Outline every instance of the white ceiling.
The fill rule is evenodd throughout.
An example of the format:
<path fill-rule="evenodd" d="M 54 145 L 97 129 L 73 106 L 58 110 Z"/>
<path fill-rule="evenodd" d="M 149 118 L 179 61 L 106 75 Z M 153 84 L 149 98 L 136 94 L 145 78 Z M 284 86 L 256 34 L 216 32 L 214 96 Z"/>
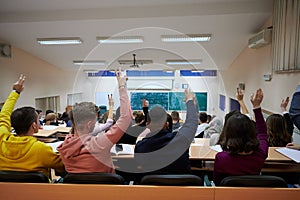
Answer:
<path fill-rule="evenodd" d="M 79 66 L 74 66 L 73 60 L 103 60 L 107 61 L 107 66 L 85 67 L 85 69 L 103 69 L 120 68 L 116 60 L 132 59 L 132 53 L 136 54 L 138 59 L 151 59 L 155 63 L 150 65 L 144 65 L 139 69 L 173 69 L 177 67 L 164 65 L 166 59 L 202 59 L 203 63 L 198 66 L 181 66 L 181 68 L 216 69 L 226 69 L 246 46 L 249 38 L 260 30 L 264 23 L 272 14 L 273 0 L 138 0 L 28 0 L 0 0 L 0 40 L 22 49 L 60 68 L 67 70 L 77 70 Z M 196 34 L 198 33 L 212 33 L 212 38 L 210 42 L 202 43 L 161 43 L 160 34 Z M 145 40 L 144 44 L 108 45 L 99 45 L 96 41 L 96 36 L 112 36 L 115 35 L 143 35 Z M 84 43 L 80 45 L 58 46 L 43 46 L 36 43 L 36 38 L 47 38 L 50 37 L 81 37 Z"/>

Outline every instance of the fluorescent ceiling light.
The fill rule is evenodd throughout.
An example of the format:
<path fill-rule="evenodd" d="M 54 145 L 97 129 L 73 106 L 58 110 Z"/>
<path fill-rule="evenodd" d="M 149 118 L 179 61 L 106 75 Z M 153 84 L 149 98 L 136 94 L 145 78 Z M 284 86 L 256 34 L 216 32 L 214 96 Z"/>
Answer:
<path fill-rule="evenodd" d="M 162 42 L 205 42 L 210 41 L 211 37 L 211 34 L 189 34 L 185 35 L 161 35 L 161 38 Z"/>
<path fill-rule="evenodd" d="M 78 37 L 64 37 L 60 38 L 37 38 L 37 42 L 40 44 L 45 45 L 60 45 L 77 44 L 81 44 L 83 41 Z"/>
<path fill-rule="evenodd" d="M 73 64 L 77 65 L 92 66 L 104 65 L 107 63 L 104 61 L 73 61 Z"/>
<path fill-rule="evenodd" d="M 135 63 L 139 65 L 147 64 L 151 64 L 154 62 L 151 60 L 136 60 L 136 61 Z M 122 65 L 131 65 L 133 64 L 133 60 L 118 60 L 119 64 Z"/>
<path fill-rule="evenodd" d="M 124 44 L 133 43 L 143 43 L 144 40 L 142 36 L 117 36 L 115 37 L 97 37 L 97 41 L 101 44 L 119 44 L 126 43 Z"/>
<path fill-rule="evenodd" d="M 166 60 L 166 64 L 169 65 L 194 65 L 201 64 L 202 62 L 202 60 Z"/>

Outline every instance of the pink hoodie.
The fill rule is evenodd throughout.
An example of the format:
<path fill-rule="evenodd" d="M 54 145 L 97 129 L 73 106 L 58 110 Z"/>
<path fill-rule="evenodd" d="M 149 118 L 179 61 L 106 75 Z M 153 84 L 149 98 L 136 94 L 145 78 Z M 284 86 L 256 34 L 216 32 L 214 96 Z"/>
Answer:
<path fill-rule="evenodd" d="M 66 171 L 70 173 L 95 172 L 115 173 L 114 168 L 112 161 L 110 150 L 115 143 L 119 140 L 127 129 L 132 119 L 131 115 L 131 111 L 129 99 L 125 88 L 119 88 L 120 100 L 120 117 L 114 125 L 105 133 L 103 135 L 95 136 L 88 134 L 81 136 L 68 135 L 63 142 L 57 149 L 60 153 L 63 162 L 65 166 Z"/>

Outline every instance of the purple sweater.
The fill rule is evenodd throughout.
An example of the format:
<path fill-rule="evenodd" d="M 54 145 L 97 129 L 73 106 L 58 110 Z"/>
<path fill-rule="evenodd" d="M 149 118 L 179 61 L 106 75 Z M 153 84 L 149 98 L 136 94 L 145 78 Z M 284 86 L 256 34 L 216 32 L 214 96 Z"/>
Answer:
<path fill-rule="evenodd" d="M 257 137 L 260 143 L 259 150 L 252 153 L 248 155 L 231 155 L 225 151 L 217 153 L 215 158 L 214 167 L 213 180 L 216 185 L 219 185 L 221 180 L 227 176 L 242 175 L 259 175 L 264 165 L 265 159 L 267 158 L 268 154 L 267 130 L 265 121 L 261 112 L 261 108 L 257 108 L 259 109 L 254 109 L 256 124 Z"/>

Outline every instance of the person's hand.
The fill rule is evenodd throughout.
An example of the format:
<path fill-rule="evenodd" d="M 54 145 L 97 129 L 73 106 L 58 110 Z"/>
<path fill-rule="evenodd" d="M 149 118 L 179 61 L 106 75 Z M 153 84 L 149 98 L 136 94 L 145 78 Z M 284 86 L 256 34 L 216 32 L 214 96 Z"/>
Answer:
<path fill-rule="evenodd" d="M 250 100 L 252 104 L 254 109 L 257 108 L 259 108 L 261 103 L 263 99 L 263 93 L 262 89 L 259 88 L 256 92 L 255 96 L 252 92 Z"/>
<path fill-rule="evenodd" d="M 281 103 L 280 107 L 283 113 L 284 112 L 288 110 L 286 109 L 289 102 L 289 97 L 286 97 L 286 99 L 283 99 Z"/>
<path fill-rule="evenodd" d="M 288 148 L 299 150 L 300 150 L 300 145 L 299 144 L 289 143 L 285 146 Z"/>
<path fill-rule="evenodd" d="M 244 90 L 243 90 L 239 88 L 237 88 L 237 90 L 236 97 L 238 101 L 243 101 L 244 94 Z"/>
<path fill-rule="evenodd" d="M 118 83 L 119 88 L 123 87 L 126 88 L 126 84 L 128 79 L 126 76 L 127 75 L 122 75 L 121 71 L 119 69 L 117 72 L 116 70 L 116 75 Z"/>
<path fill-rule="evenodd" d="M 23 74 L 21 74 L 17 82 L 13 84 L 13 90 L 16 90 L 19 94 L 23 91 L 24 87 L 24 85 L 23 85 L 26 78 Z"/>
<path fill-rule="evenodd" d="M 108 97 L 109 107 L 112 108 L 114 107 L 114 101 L 112 97 L 112 94 L 108 95 Z"/>
<path fill-rule="evenodd" d="M 142 107 L 149 107 L 149 101 L 144 98 L 142 100 Z"/>
<path fill-rule="evenodd" d="M 186 103 L 188 99 L 189 101 L 190 99 L 194 100 L 194 96 L 195 97 L 193 92 L 192 92 L 190 88 L 186 88 L 188 89 L 185 89 L 184 94 L 185 92 L 185 99 L 184 99 Z"/>

